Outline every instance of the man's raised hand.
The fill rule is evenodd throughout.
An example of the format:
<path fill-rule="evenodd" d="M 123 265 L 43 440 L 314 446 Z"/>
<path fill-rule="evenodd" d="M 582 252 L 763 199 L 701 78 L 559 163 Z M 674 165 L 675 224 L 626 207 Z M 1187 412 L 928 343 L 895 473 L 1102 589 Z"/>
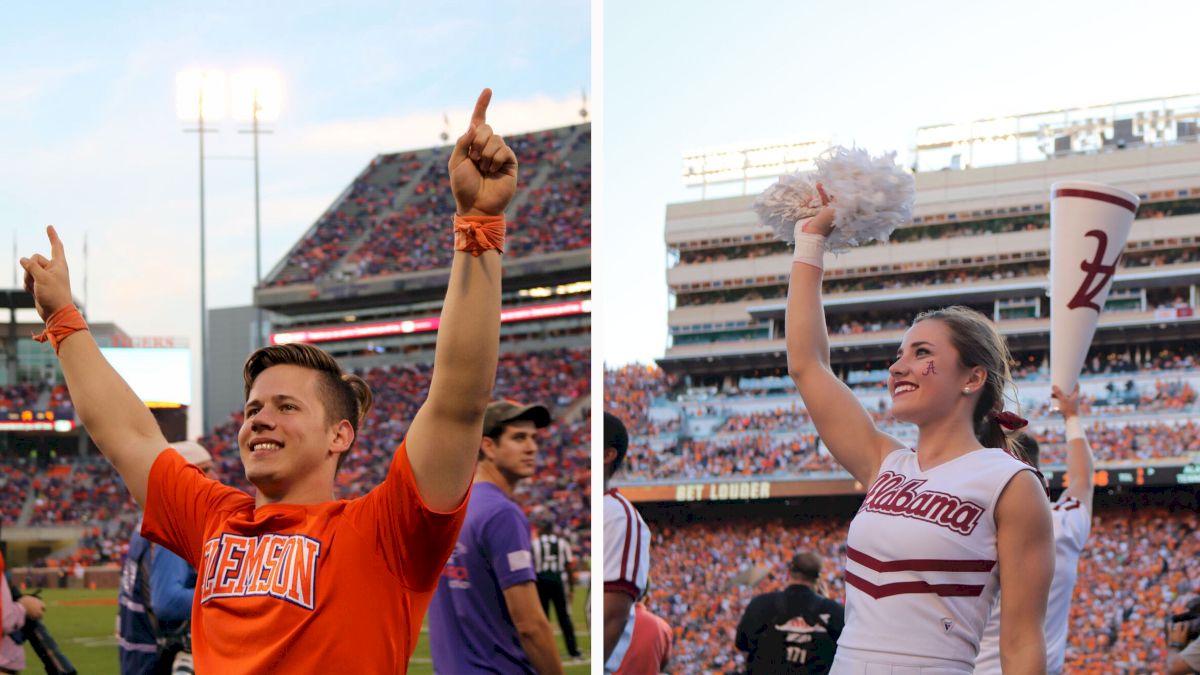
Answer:
<path fill-rule="evenodd" d="M 24 288 L 33 295 L 36 308 L 43 321 L 60 309 L 73 303 L 70 286 L 68 267 L 63 244 L 53 226 L 47 226 L 47 233 L 51 246 L 51 256 L 49 260 L 40 254 L 35 254 L 29 258 L 20 258 L 20 264 L 25 269 Z"/>
<path fill-rule="evenodd" d="M 501 215 L 515 194 L 518 163 L 515 155 L 500 136 L 493 133 L 492 128 L 486 124 L 486 112 L 493 92 L 485 87 L 477 100 L 468 130 L 458 139 L 450 157 L 448 165 L 452 190 L 459 215 Z"/>

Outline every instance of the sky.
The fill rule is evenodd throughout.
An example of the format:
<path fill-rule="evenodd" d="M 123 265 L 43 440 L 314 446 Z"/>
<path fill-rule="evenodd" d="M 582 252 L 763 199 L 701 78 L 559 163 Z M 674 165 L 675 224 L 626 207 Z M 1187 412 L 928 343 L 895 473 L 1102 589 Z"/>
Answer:
<path fill-rule="evenodd" d="M 478 93 L 486 85 L 495 91 L 488 121 L 501 135 L 578 123 L 582 96 L 590 91 L 590 7 L 586 0 L 506 0 L 451 3 L 374 1 L 241 3 L 216 0 L 203 3 L 86 2 L 30 3 L 8 8 L 0 25 L 0 252 L 0 284 L 13 284 L 13 238 L 20 256 L 49 251 L 43 228 L 54 223 L 65 243 L 76 297 L 86 301 L 90 321 L 113 321 L 133 336 L 186 336 L 199 345 L 199 204 L 197 135 L 175 116 L 175 76 L 188 67 L 277 69 L 283 77 L 282 113 L 260 142 L 262 264 L 264 276 L 377 153 L 436 146 L 447 114 L 455 137 L 463 131 Z M 227 121 L 210 123 L 218 132 L 206 135 L 207 298 L 209 307 L 249 305 L 255 277 L 252 137 L 237 132 L 249 125 Z M 85 233 L 88 245 L 85 299 L 83 247 Z"/>
<path fill-rule="evenodd" d="M 846 0 L 838 2 L 645 2 L 606 0 L 603 9 L 602 154 L 594 199 L 600 200 L 593 273 L 602 314 L 597 341 L 606 366 L 650 362 L 664 353 L 667 340 L 667 301 L 664 227 L 666 204 L 700 199 L 699 193 L 685 187 L 681 176 L 682 156 L 692 150 L 773 140 L 804 140 L 829 137 L 842 144 L 856 143 L 876 154 L 894 149 L 905 161 L 920 126 L 1113 102 L 1194 93 L 1195 32 L 1200 6 L 1186 2 L 1038 1 L 976 2 L 915 0 L 907 3 Z"/>

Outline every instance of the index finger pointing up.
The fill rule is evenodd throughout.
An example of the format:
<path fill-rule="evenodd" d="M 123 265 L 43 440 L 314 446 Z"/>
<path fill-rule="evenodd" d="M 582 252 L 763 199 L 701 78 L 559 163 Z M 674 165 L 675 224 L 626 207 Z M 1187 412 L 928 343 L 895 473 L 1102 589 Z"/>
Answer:
<path fill-rule="evenodd" d="M 65 253 L 63 244 L 54 227 L 51 225 L 47 227 L 47 232 L 51 245 L 51 260 L 60 260 L 65 258 Z"/>
<path fill-rule="evenodd" d="M 472 127 L 478 126 L 486 122 L 486 112 L 492 96 L 492 90 L 489 88 L 484 88 L 481 93 L 477 101 L 472 115 L 471 122 Z"/>

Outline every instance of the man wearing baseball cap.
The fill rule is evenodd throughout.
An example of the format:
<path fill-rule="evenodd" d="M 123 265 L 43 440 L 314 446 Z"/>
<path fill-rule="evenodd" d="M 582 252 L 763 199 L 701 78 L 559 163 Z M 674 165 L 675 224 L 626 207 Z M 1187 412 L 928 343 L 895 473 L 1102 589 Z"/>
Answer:
<path fill-rule="evenodd" d="M 561 661 L 548 619 L 541 607 L 537 591 L 529 522 L 512 497 L 516 483 L 535 474 L 538 430 L 552 423 L 548 408 L 503 400 L 490 403 L 486 410 L 476 472 L 465 519 L 454 550 L 446 564 L 429 610 L 429 634 L 434 670 L 440 673 L 490 672 L 507 673 L 562 673 Z"/>

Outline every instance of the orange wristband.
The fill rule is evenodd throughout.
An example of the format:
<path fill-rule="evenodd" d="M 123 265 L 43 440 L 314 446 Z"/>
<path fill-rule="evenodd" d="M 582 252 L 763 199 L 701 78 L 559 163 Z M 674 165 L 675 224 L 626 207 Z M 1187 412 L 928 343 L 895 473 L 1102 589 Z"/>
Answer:
<path fill-rule="evenodd" d="M 46 321 L 46 327 L 42 332 L 33 336 L 34 340 L 40 342 L 49 341 L 57 355 L 61 342 L 74 333 L 81 330 L 88 330 L 88 326 L 77 308 L 73 304 L 62 307 L 51 315 Z"/>
<path fill-rule="evenodd" d="M 455 214 L 454 219 L 454 236 L 455 250 L 468 252 L 477 258 L 485 250 L 494 249 L 503 254 L 506 225 L 504 216 L 462 216 Z"/>

